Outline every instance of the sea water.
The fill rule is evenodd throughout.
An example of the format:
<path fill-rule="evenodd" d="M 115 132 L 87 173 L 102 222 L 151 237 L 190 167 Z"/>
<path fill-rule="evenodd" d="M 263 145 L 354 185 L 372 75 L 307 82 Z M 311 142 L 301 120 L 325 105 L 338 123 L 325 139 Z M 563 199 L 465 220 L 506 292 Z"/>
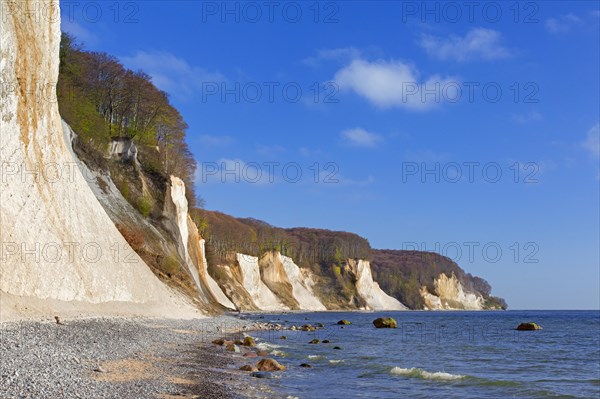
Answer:
<path fill-rule="evenodd" d="M 271 356 L 289 368 L 267 382 L 284 396 L 302 398 L 475 398 L 600 398 L 600 311 L 516 311 L 494 312 L 428 312 L 406 311 L 376 313 L 355 312 L 292 313 L 277 315 L 250 315 L 251 319 L 280 323 L 286 326 L 322 323 L 325 327 L 314 332 L 286 331 L 267 331 L 255 333 L 260 347 L 271 351 Z M 389 316 L 395 318 L 399 326 L 395 329 L 375 329 L 372 322 L 375 318 Z M 531 321 L 538 323 L 544 329 L 537 331 L 515 331 L 519 323 Z M 343 326 L 335 324 L 341 319 L 348 319 L 353 325 Z M 331 343 L 309 344 L 314 338 Z M 298 367 L 303 363 L 311 364 L 311 368 Z"/>

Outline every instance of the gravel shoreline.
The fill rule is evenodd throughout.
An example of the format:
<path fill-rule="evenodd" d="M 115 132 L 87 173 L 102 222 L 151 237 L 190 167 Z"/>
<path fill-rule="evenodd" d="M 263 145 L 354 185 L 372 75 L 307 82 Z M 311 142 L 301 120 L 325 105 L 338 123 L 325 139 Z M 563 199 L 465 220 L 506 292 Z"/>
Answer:
<path fill-rule="evenodd" d="M 21 322 L 0 324 L 0 390 L 2 398 L 110 398 L 135 399 L 158 398 L 162 399 L 185 398 L 274 398 L 283 396 L 271 390 L 265 382 L 238 370 L 244 359 L 227 352 L 222 348 L 211 344 L 212 340 L 257 327 L 252 324 L 231 316 L 221 316 L 212 318 L 189 320 L 103 318 L 54 322 Z"/>

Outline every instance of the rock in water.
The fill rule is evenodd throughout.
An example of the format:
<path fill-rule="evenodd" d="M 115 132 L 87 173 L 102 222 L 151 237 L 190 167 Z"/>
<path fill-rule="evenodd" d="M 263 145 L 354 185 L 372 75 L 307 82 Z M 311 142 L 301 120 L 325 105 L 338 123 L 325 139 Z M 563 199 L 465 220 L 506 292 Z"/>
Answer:
<path fill-rule="evenodd" d="M 280 364 L 275 360 L 270 358 L 266 358 L 264 359 L 263 359 L 257 363 L 257 367 L 259 371 L 282 371 L 286 369 L 286 367 Z"/>
<path fill-rule="evenodd" d="M 240 367 L 241 372 L 242 371 L 257 372 L 258 370 L 257 368 L 251 365 L 244 365 Z"/>
<path fill-rule="evenodd" d="M 252 347 L 256 346 L 255 345 L 255 341 L 253 337 L 248 336 L 246 337 L 245 337 L 242 343 L 243 346 Z"/>
<path fill-rule="evenodd" d="M 250 358 L 258 357 L 258 355 L 256 353 L 252 352 L 248 352 L 244 354 L 243 357 L 252 357 Z"/>
<path fill-rule="evenodd" d="M 390 317 L 386 318 L 379 318 L 373 321 L 374 326 L 377 328 L 397 328 L 397 324 L 396 320 Z"/>
<path fill-rule="evenodd" d="M 305 368 L 312 368 L 312 366 L 311 365 L 306 363 L 302 363 L 300 366 L 300 367 Z"/>
<path fill-rule="evenodd" d="M 312 332 L 316 330 L 316 328 L 310 324 L 306 324 L 301 327 L 300 330 L 307 332 Z"/>
<path fill-rule="evenodd" d="M 268 372 L 252 372 L 251 375 L 252 377 L 259 378 L 263 378 L 268 379 L 272 378 L 272 374 Z"/>
<path fill-rule="evenodd" d="M 344 319 L 339 321 L 336 323 L 339 325 L 349 325 L 353 324 L 348 320 Z"/>
<path fill-rule="evenodd" d="M 523 331 L 529 331 L 542 330 L 542 327 L 536 323 L 534 322 L 529 322 L 525 323 L 521 323 L 516 329 L 516 330 Z"/>
<path fill-rule="evenodd" d="M 320 343 L 320 340 L 316 339 L 314 339 L 310 341 L 309 344 L 316 344 Z"/>

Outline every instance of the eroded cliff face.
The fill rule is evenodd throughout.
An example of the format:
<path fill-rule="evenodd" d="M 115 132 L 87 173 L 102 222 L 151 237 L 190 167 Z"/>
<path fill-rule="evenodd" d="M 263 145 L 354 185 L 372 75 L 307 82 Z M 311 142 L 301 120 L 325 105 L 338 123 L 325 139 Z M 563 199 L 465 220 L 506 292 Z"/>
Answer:
<path fill-rule="evenodd" d="M 274 311 L 293 310 L 324 311 L 328 309 L 321 297 L 324 291 L 315 283 L 316 278 L 309 270 L 301 268 L 294 263 L 293 259 L 282 255 L 278 252 L 274 251 L 265 253 L 261 258 L 237 253 L 235 264 L 217 266 L 218 274 L 216 279 L 228 298 L 241 310 L 253 310 Z M 373 279 L 368 261 L 348 259 L 346 266 L 356 278 L 354 283 L 356 295 L 356 300 L 346 303 L 333 303 L 331 309 L 355 309 L 359 308 L 367 310 L 403 310 L 407 309 L 402 303 L 386 294 Z"/>
<path fill-rule="evenodd" d="M 287 306 L 291 309 L 300 310 L 309 310 L 313 311 L 326 310 L 325 306 L 321 302 L 317 297 L 313 291 L 314 282 L 310 271 L 306 270 L 301 270 L 290 257 L 283 256 L 278 252 L 270 252 L 263 255 L 259 262 L 260 270 L 262 278 L 265 283 L 282 301 Z"/>
<path fill-rule="evenodd" d="M 221 288 L 218 284 L 208 272 L 208 263 L 206 257 L 205 240 L 200 238 L 201 264 L 201 275 L 204 276 L 208 289 L 220 305 L 228 309 L 233 310 L 237 309 L 233 302 L 227 297 Z"/>
<path fill-rule="evenodd" d="M 185 193 L 185 185 L 183 181 L 175 176 L 170 176 L 170 184 L 165 198 L 164 221 L 165 226 L 174 234 L 180 256 L 184 261 L 187 268 L 194 280 L 200 301 L 207 307 L 217 303 L 229 309 L 235 309 L 235 307 L 208 273 L 208 267 L 205 254 L 205 241 L 201 238 L 197 228 L 188 213 L 188 205 Z"/>
<path fill-rule="evenodd" d="M 258 257 L 251 256 L 243 254 L 237 254 L 237 261 L 239 265 L 243 286 L 250 296 L 257 308 L 261 310 L 272 311 L 290 310 L 269 288 L 262 280 L 259 265 Z"/>
<path fill-rule="evenodd" d="M 2 175 L 0 181 L 0 215 L 1 233 L 0 292 L 23 297 L 46 298 L 64 301 L 157 303 L 185 306 L 175 300 L 176 294 L 159 281 L 124 239 L 98 202 L 85 180 L 63 138 L 63 129 L 55 97 L 54 87 L 58 77 L 60 33 L 60 14 L 57 1 L 49 1 L 47 6 L 57 9 L 53 18 L 36 18 L 35 13 L 26 13 L 21 10 L 35 9 L 36 0 L 4 3 L 8 12 L 1 21 L 0 30 L 1 47 L 0 82 L 15 90 L 3 90 L 0 105 L 0 157 L 2 161 Z"/>
<path fill-rule="evenodd" d="M 482 310 L 484 307 L 484 298 L 477 294 L 465 291 L 462 285 L 453 273 L 450 278 L 443 273 L 434 281 L 435 293 L 430 293 L 426 287 L 422 287 L 420 292 L 425 304 L 425 308 L 429 310 Z"/>
<path fill-rule="evenodd" d="M 373 280 L 370 264 L 368 261 L 362 260 L 355 261 L 353 260 L 348 260 L 349 264 L 351 265 L 355 272 L 357 280 L 356 283 L 356 290 L 361 299 L 365 302 L 368 309 L 377 311 L 384 310 L 407 310 L 407 307 L 395 298 L 388 295 L 381 289 L 378 283 Z"/>
<path fill-rule="evenodd" d="M 327 310 L 326 308 L 319 298 L 315 295 L 313 288 L 315 284 L 314 277 L 310 271 L 306 269 L 302 269 L 294 263 L 291 257 L 282 256 L 279 254 L 281 257 L 283 266 L 288 279 L 292 286 L 292 294 L 294 298 L 299 304 L 299 308 L 304 310 L 319 311 Z"/>

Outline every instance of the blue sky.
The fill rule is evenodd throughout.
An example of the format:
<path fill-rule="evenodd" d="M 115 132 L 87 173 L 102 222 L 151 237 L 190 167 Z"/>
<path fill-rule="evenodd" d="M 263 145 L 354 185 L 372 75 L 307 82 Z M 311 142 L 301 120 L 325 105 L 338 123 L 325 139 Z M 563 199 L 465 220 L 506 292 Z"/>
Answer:
<path fill-rule="evenodd" d="M 197 191 L 205 198 L 208 208 L 243 217 L 254 217 L 282 227 L 305 226 L 351 231 L 368 238 L 374 248 L 437 250 L 457 261 L 466 271 L 486 278 L 513 309 L 579 309 L 600 307 L 599 162 L 600 59 L 599 2 L 490 2 L 469 9 L 469 2 L 249 2 L 142 1 L 138 2 L 63 2 L 62 28 L 76 35 L 88 49 L 114 54 L 128 67 L 150 73 L 156 85 L 168 93 L 189 124 L 188 141 L 199 163 Z"/>

